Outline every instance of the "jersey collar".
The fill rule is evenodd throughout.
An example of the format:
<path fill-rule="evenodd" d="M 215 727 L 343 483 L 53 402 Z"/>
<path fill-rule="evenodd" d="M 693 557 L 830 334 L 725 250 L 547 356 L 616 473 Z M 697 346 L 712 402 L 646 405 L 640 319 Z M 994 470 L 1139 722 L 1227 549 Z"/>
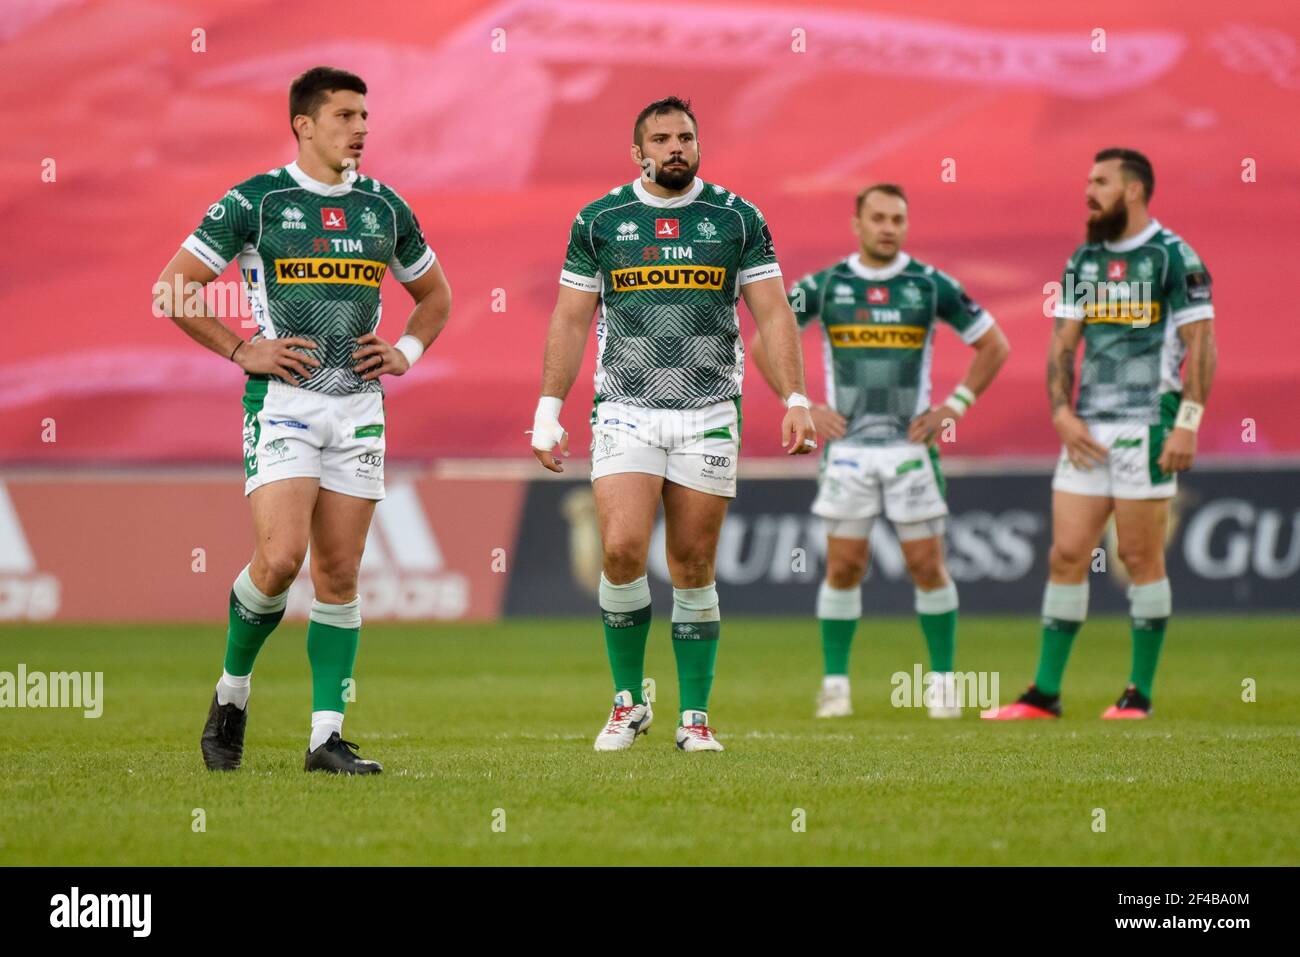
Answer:
<path fill-rule="evenodd" d="M 642 185 L 639 178 L 631 183 L 635 196 L 643 203 L 650 206 L 662 208 L 669 208 L 685 206 L 691 203 L 700 195 L 704 188 L 704 183 L 697 175 L 690 190 L 681 196 L 662 198 L 649 193 Z"/>
<path fill-rule="evenodd" d="M 307 175 L 298 165 L 296 161 L 285 166 L 285 170 L 300 187 L 314 193 L 325 196 L 342 196 L 351 191 L 353 180 L 345 178 L 345 182 L 338 184 L 325 184 Z"/>
<path fill-rule="evenodd" d="M 911 261 L 909 254 L 900 251 L 889 265 L 879 268 L 868 267 L 861 262 L 857 252 L 853 253 L 844 260 L 847 265 L 853 273 L 863 279 L 881 281 L 893 278 L 901 273 Z"/>
<path fill-rule="evenodd" d="M 1138 248 L 1146 243 L 1163 228 L 1157 220 L 1152 219 L 1146 228 L 1139 233 L 1125 240 L 1117 242 L 1106 241 L 1102 244 L 1107 250 L 1115 252 L 1127 252 Z"/>

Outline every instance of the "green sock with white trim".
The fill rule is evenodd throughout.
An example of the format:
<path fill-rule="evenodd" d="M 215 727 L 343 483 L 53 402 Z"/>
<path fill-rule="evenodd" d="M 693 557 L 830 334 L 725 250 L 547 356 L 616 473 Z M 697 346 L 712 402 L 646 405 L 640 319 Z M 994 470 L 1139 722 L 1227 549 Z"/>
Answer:
<path fill-rule="evenodd" d="M 680 698 L 679 712 L 691 710 L 707 712 L 713 679 L 720 631 L 720 614 L 715 583 L 691 589 L 674 589 L 672 645 L 677 666 Z"/>
<path fill-rule="evenodd" d="M 1130 681 L 1145 698 L 1151 700 L 1154 678 L 1172 607 L 1172 595 L 1169 580 L 1165 578 L 1151 583 L 1130 586 L 1128 593 L 1131 617 L 1132 661 Z"/>
<path fill-rule="evenodd" d="M 862 611 L 860 586 L 843 589 L 836 588 L 824 579 L 818 591 L 816 613 L 819 621 L 824 663 L 824 676 L 847 676 L 852 642 Z"/>
<path fill-rule="evenodd" d="M 1050 697 L 1059 696 L 1066 665 L 1074 639 L 1087 615 L 1089 587 L 1087 580 L 1078 584 L 1048 583 L 1045 589 L 1042 610 L 1042 641 L 1039 664 L 1034 684 L 1038 691 Z"/>
<path fill-rule="evenodd" d="M 951 581 L 936 590 L 926 591 L 916 588 L 914 592 L 915 608 L 930 656 L 930 670 L 934 672 L 952 672 L 954 668 L 958 601 L 958 595 L 955 583 Z"/>
<path fill-rule="evenodd" d="M 613 678 L 615 693 L 628 690 L 635 704 L 643 704 L 644 657 L 652 616 L 651 595 L 647 579 L 644 575 L 630 583 L 612 584 L 602 572 L 599 588 L 599 606 L 601 611 L 606 648 Z"/>

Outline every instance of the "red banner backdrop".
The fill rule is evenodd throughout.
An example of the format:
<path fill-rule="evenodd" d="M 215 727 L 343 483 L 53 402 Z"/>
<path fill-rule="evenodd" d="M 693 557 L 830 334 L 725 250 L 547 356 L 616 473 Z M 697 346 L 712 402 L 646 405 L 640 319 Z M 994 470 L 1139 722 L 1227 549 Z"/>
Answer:
<path fill-rule="evenodd" d="M 416 3 L 322 1 L 300 9 L 275 2 L 75 3 L 9 3 L 0 24 L 0 60 L 11 102 L 27 104 L 0 157 L 0 224 L 8 257 L 0 297 L 7 338 L 0 368 L 0 462 L 234 462 L 240 453 L 239 372 L 149 313 L 151 283 L 208 205 L 241 179 L 294 158 L 285 105 L 289 78 L 321 61 L 358 71 L 370 85 L 366 171 L 395 186 L 413 205 L 456 291 L 451 327 L 410 375 L 391 384 L 391 457 L 525 456 L 544 336 L 570 222 L 578 207 L 637 173 L 627 156 L 632 118 L 644 103 L 671 92 L 692 98 L 700 117 L 704 177 L 742 193 L 766 212 L 788 282 L 851 251 L 850 198 L 865 181 L 901 181 L 912 196 L 911 252 L 958 276 L 1007 329 L 1015 351 L 1005 372 L 958 435 L 961 454 L 1052 454 L 1056 445 L 1043 397 L 1044 293 L 1082 234 L 1084 180 L 1095 150 L 1120 143 L 1148 152 L 1158 173 L 1153 213 L 1195 245 L 1214 275 L 1221 362 L 1201 449 L 1241 455 L 1300 450 L 1300 420 L 1290 412 L 1299 335 L 1283 280 L 1295 266 L 1293 235 L 1300 198 L 1300 60 L 1293 0 L 1234 5 L 1100 0 L 1087 5 L 898 0 L 792 5 L 725 2 L 644 4 L 563 0 Z M 779 407 L 751 369 L 745 419 L 747 455 L 776 454 Z M 969 355 L 954 336 L 942 335 L 934 370 L 938 395 L 955 383 Z M 565 412 L 578 449 L 584 444 L 592 355 Z M 404 292 L 389 280 L 382 336 L 398 338 L 407 308 Z M 809 362 L 812 393 L 821 396 L 820 361 Z"/>

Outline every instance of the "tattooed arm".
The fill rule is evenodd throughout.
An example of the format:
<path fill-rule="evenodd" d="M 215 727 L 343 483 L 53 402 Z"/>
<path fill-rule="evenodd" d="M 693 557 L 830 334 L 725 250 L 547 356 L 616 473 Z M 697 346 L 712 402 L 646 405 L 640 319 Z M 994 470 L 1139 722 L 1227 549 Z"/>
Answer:
<path fill-rule="evenodd" d="M 1083 332 L 1083 323 L 1077 320 L 1056 318 L 1047 364 L 1047 388 L 1053 423 L 1072 464 L 1081 469 L 1088 469 L 1105 460 L 1107 450 L 1093 439 L 1087 425 L 1074 412 L 1073 405 L 1075 357 Z"/>

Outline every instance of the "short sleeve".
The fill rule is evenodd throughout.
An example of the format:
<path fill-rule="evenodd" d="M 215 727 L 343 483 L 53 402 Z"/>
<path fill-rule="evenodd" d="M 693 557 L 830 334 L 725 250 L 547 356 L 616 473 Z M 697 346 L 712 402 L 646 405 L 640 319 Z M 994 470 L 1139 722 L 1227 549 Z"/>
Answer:
<path fill-rule="evenodd" d="M 983 336 L 995 323 L 993 317 L 967 294 L 956 279 L 936 269 L 933 277 L 937 283 L 936 312 L 938 318 L 954 328 L 966 344 L 972 344 Z"/>
<path fill-rule="evenodd" d="M 599 272 L 591 232 L 591 226 L 579 212 L 572 224 L 565 259 L 560 278 L 560 284 L 583 292 L 600 292 Z"/>
<path fill-rule="evenodd" d="M 1086 318 L 1084 310 L 1077 302 L 1067 299 L 1067 295 L 1073 295 L 1074 291 L 1082 288 L 1079 283 L 1077 274 L 1080 258 L 1080 252 L 1076 251 L 1067 262 L 1062 275 L 1061 290 L 1053 310 L 1053 318 L 1058 319 L 1064 319 L 1082 321 Z"/>
<path fill-rule="evenodd" d="M 775 253 L 771 231 L 762 214 L 756 207 L 747 204 L 749 215 L 745 216 L 745 238 L 737 280 L 737 289 L 748 283 L 780 276 L 781 272 Z"/>
<path fill-rule="evenodd" d="M 1189 323 L 1213 318 L 1212 286 L 1210 274 L 1196 252 L 1186 243 L 1181 240 L 1169 248 L 1169 266 L 1165 280 L 1165 294 L 1171 320 L 1176 327 Z"/>
<path fill-rule="evenodd" d="M 396 240 L 393 253 L 389 263 L 389 269 L 394 278 L 403 283 L 413 282 L 429 270 L 437 259 L 428 244 L 415 214 L 404 200 L 394 194 L 394 208 L 396 216 Z"/>
<path fill-rule="evenodd" d="M 820 307 L 822 296 L 822 285 L 826 280 L 825 273 L 811 273 L 798 280 L 791 288 L 788 294 L 788 300 L 800 329 L 820 318 Z"/>
<path fill-rule="evenodd" d="M 230 190 L 218 201 L 210 205 L 199 225 L 182 243 L 182 247 L 191 253 L 215 273 L 220 274 L 245 246 L 250 244 L 255 240 L 256 220 L 253 204 L 236 190 Z"/>

